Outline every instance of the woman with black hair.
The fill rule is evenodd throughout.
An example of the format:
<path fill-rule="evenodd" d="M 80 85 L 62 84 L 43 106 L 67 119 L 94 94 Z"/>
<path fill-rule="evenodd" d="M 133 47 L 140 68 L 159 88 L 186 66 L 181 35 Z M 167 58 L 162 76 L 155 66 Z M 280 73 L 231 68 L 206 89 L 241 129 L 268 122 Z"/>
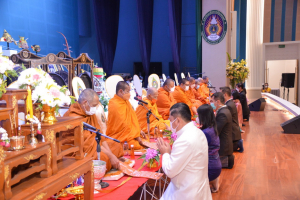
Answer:
<path fill-rule="evenodd" d="M 217 192 L 219 188 L 219 177 L 221 172 L 222 166 L 219 156 L 220 142 L 219 137 L 217 133 L 217 125 L 216 120 L 213 109 L 210 105 L 206 104 L 204 104 L 197 109 L 198 116 L 197 120 L 200 125 L 201 129 L 205 135 L 207 139 L 209 150 L 208 175 L 210 183 L 211 191 L 213 192 Z"/>

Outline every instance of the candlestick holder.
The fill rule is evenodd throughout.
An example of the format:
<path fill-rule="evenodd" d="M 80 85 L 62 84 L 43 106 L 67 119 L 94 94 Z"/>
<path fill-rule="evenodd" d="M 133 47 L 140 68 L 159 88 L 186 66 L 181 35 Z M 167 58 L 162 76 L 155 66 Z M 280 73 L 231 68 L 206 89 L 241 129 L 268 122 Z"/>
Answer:
<path fill-rule="evenodd" d="M 31 122 L 30 125 L 30 133 L 31 131 L 29 142 L 30 145 L 34 145 L 33 146 L 38 144 L 38 140 L 36 139 L 34 131 L 33 122 Z"/>

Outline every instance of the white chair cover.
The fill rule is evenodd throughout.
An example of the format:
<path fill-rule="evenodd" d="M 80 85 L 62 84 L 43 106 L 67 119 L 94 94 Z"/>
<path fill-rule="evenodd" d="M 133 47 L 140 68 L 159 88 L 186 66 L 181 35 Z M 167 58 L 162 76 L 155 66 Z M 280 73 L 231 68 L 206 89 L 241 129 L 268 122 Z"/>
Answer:
<path fill-rule="evenodd" d="M 124 81 L 124 80 L 121 76 L 117 75 L 113 75 L 109 77 L 108 77 L 105 82 L 105 89 L 110 98 L 113 98 L 116 93 L 116 86 L 119 81 Z"/>
<path fill-rule="evenodd" d="M 153 87 L 157 89 L 161 88 L 160 87 L 160 80 L 158 75 L 156 74 L 151 74 L 148 78 L 148 85 L 149 87 Z"/>
<path fill-rule="evenodd" d="M 177 87 L 179 85 L 178 82 L 177 74 L 175 72 L 174 74 L 175 80 Z"/>
<path fill-rule="evenodd" d="M 86 87 L 84 83 L 81 78 L 77 77 L 74 77 L 72 81 L 72 86 L 75 98 L 78 100 L 79 96 L 82 91 L 86 89 Z"/>

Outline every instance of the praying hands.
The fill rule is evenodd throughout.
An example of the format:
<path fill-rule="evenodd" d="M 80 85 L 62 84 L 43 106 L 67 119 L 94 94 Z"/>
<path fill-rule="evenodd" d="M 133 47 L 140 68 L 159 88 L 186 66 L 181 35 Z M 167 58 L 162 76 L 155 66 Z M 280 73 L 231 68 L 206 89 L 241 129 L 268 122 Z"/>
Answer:
<path fill-rule="evenodd" d="M 162 156 L 165 152 L 166 153 L 170 154 L 171 152 L 171 148 L 169 144 L 165 142 L 162 138 L 157 138 L 157 146 Z"/>

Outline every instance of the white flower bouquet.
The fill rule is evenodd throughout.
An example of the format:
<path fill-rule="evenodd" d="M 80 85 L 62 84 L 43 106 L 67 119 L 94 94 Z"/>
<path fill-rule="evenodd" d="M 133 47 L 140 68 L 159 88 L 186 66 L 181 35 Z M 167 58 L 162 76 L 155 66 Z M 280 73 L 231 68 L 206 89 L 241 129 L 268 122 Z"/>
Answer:
<path fill-rule="evenodd" d="M 28 85 L 31 86 L 31 89 L 35 89 L 41 82 L 50 84 L 55 83 L 51 76 L 47 73 L 41 69 L 37 68 L 28 68 L 20 73 L 20 75 L 17 81 L 17 83 L 20 89 L 26 89 Z"/>
<path fill-rule="evenodd" d="M 0 98 L 2 97 L 2 93 L 3 95 L 6 91 L 6 89 L 7 83 L 5 79 L 4 81 L 5 75 L 6 77 L 10 76 L 14 77 L 18 75 L 17 74 L 15 70 L 13 69 L 15 65 L 13 63 L 8 57 L 4 57 L 0 55 Z"/>

